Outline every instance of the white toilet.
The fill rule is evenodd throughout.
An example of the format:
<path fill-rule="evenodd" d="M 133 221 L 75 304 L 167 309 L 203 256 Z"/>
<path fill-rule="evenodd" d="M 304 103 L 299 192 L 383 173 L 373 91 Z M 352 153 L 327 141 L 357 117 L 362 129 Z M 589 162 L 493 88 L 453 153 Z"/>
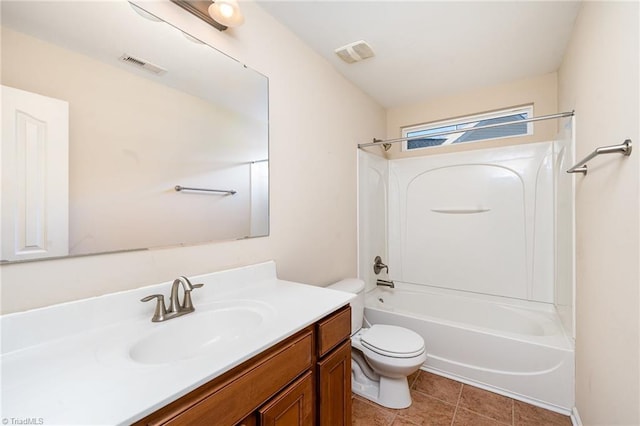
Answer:
<path fill-rule="evenodd" d="M 332 289 L 356 294 L 356 299 L 351 301 L 352 317 L 351 339 L 352 347 L 352 391 L 357 394 L 378 404 L 387 407 L 397 409 L 409 407 L 411 402 L 407 377 L 418 369 L 426 361 L 426 352 L 424 340 L 420 335 L 406 328 L 389 325 L 374 324 L 369 328 L 363 328 L 364 312 L 364 291 L 365 283 L 358 279 L 345 279 L 327 287 Z"/>

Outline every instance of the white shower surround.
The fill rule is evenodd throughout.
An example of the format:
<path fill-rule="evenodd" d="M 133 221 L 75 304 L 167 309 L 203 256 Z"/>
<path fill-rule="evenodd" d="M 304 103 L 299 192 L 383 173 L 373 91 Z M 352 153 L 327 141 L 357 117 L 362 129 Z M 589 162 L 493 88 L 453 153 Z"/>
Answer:
<path fill-rule="evenodd" d="M 570 413 L 574 403 L 574 372 L 572 278 L 565 273 L 568 265 L 558 265 L 558 260 L 572 262 L 571 256 L 557 256 L 573 245 L 565 237 L 573 232 L 556 233 L 556 228 L 572 225 L 565 214 L 557 215 L 558 195 L 567 196 L 566 177 L 561 168 L 570 158 L 571 134 L 557 141 L 394 160 L 389 160 L 361 151 L 359 155 L 359 273 L 367 284 L 366 316 L 370 322 L 404 326 L 421 334 L 425 340 L 428 354 L 424 369 L 483 387 L 566 414 Z M 373 257 L 378 254 L 388 261 L 391 279 L 396 282 L 396 290 L 375 289 L 376 278 L 371 269 Z M 557 312 L 564 313 L 564 324 Z"/>
<path fill-rule="evenodd" d="M 498 148 L 393 160 L 389 162 L 389 189 L 388 230 L 389 262 L 392 278 L 400 281 L 514 298 L 553 303 L 554 246 L 553 235 L 553 157 L 552 142 Z"/>

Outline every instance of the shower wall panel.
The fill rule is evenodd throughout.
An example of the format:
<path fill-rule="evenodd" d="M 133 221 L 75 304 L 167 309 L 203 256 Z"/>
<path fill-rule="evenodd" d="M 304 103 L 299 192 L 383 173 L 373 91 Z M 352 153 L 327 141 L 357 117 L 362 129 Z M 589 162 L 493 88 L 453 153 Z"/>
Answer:
<path fill-rule="evenodd" d="M 574 269 L 575 247 L 575 238 L 574 175 L 565 173 L 575 163 L 573 147 L 575 146 L 573 117 L 562 125 L 558 140 L 554 143 L 555 175 L 555 189 L 556 215 L 555 234 L 556 238 L 555 281 L 555 305 L 567 335 L 575 339 L 575 273 Z"/>
<path fill-rule="evenodd" d="M 381 256 L 385 262 L 387 258 L 387 204 L 388 160 L 362 150 L 358 150 L 358 223 L 358 254 L 359 264 L 358 271 L 359 277 L 365 281 L 367 290 L 375 287 L 376 276 L 373 272 L 373 265 L 375 256 Z M 386 278 L 384 271 L 380 277 Z"/>
<path fill-rule="evenodd" d="M 552 143 L 537 143 L 499 148 L 395 160 L 389 161 L 389 185 L 388 238 L 390 277 L 395 280 L 463 291 L 553 303 L 554 291 L 554 239 L 553 156 Z"/>

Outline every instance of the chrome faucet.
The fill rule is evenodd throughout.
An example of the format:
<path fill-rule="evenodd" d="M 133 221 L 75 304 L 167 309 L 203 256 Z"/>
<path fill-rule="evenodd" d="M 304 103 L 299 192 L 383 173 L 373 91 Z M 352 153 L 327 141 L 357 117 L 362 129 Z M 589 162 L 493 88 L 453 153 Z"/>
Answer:
<path fill-rule="evenodd" d="M 147 302 L 156 299 L 157 301 L 155 311 L 151 322 L 161 322 L 187 314 L 195 310 L 191 297 L 191 293 L 193 289 L 202 287 L 204 284 L 192 284 L 185 276 L 181 276 L 175 280 L 172 285 L 170 297 L 170 304 L 167 310 L 164 301 L 164 295 L 156 294 L 145 297 L 140 301 Z M 179 289 L 182 284 L 184 292 L 182 304 L 179 300 Z"/>
<path fill-rule="evenodd" d="M 185 276 L 180 276 L 179 278 L 175 279 L 172 285 L 170 297 L 170 304 L 168 309 L 168 313 L 180 313 L 185 314 L 194 311 L 194 309 L 191 298 L 191 291 L 195 288 L 199 288 L 203 286 L 203 284 L 192 284 Z M 181 305 L 179 302 L 178 292 L 181 283 L 184 291 L 183 301 Z"/>

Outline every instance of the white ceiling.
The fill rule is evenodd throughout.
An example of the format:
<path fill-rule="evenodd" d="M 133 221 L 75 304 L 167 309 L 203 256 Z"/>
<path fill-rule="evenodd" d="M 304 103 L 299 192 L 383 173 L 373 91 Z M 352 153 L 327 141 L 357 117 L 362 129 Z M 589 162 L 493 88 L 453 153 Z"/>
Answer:
<path fill-rule="evenodd" d="M 289 28 L 317 52 L 328 60 L 338 71 L 385 107 L 401 106 L 480 87 L 503 83 L 556 71 L 559 67 L 580 6 L 579 1 L 438 1 L 282 1 L 260 0 L 259 4 L 269 13 Z M 376 53 L 376 57 L 352 64 L 343 63 L 333 52 L 336 48 L 361 39 L 367 41 Z"/>

